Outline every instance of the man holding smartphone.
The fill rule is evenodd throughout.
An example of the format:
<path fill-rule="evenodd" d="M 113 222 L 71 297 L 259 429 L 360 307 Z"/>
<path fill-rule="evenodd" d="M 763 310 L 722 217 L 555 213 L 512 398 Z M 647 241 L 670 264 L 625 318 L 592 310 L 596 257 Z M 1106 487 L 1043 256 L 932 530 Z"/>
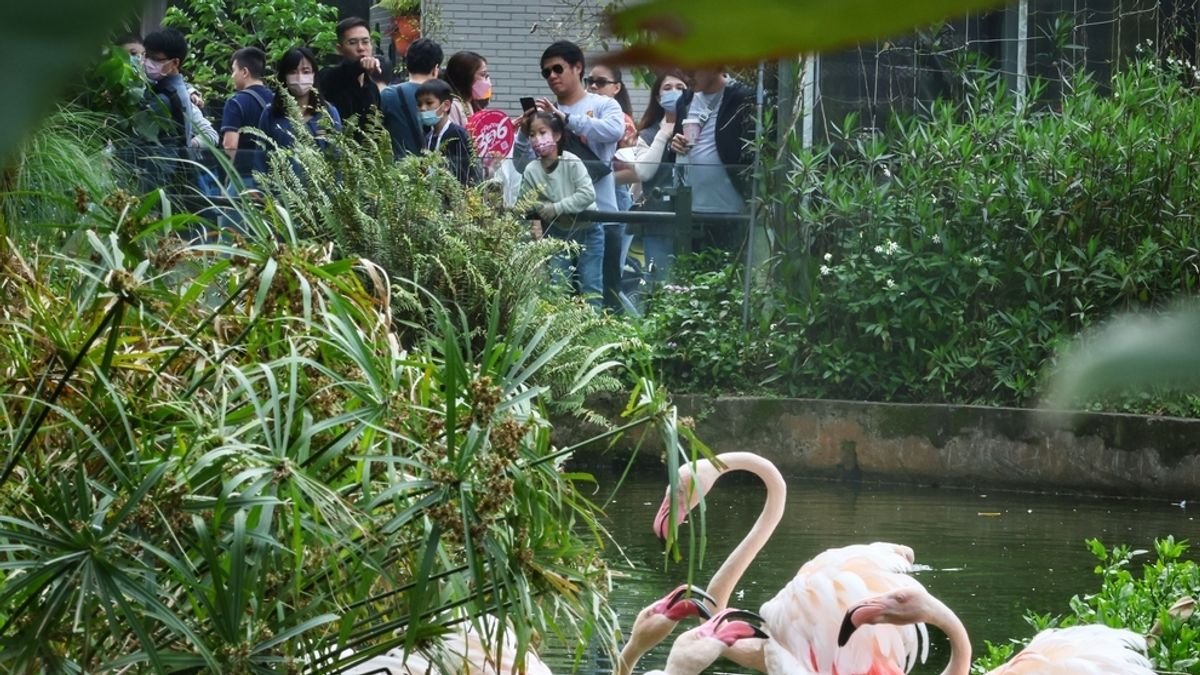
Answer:
<path fill-rule="evenodd" d="M 529 123 L 535 111 L 547 112 L 560 118 L 569 135 L 576 137 L 596 158 L 595 163 L 602 166 L 589 166 L 596 194 L 597 208 L 601 211 L 617 212 L 615 181 L 610 165 L 618 144 L 625 131 L 625 118 L 619 104 L 613 99 L 588 92 L 582 83 L 586 65 L 583 53 L 578 45 L 565 40 L 556 42 L 545 50 L 540 61 L 541 73 L 555 98 L 522 99 L 523 113 L 512 156 L 520 171 L 533 159 L 528 132 Z M 581 245 L 577 266 L 581 294 L 596 308 L 602 305 L 602 266 L 604 250 L 604 236 L 601 224 L 580 221 L 567 237 Z"/>

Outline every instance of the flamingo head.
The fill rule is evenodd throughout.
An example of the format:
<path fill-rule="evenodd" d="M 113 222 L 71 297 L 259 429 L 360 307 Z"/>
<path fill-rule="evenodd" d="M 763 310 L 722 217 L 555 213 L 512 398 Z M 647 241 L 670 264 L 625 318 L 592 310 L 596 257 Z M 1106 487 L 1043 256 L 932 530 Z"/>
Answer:
<path fill-rule="evenodd" d="M 674 673 L 700 673 L 737 642 L 744 639 L 767 637 L 758 625 L 763 620 L 753 613 L 735 609 L 726 609 L 714 616 L 705 623 L 680 635 L 673 644 L 667 663 L 666 671 Z"/>
<path fill-rule="evenodd" d="M 928 593 L 917 587 L 907 587 L 865 599 L 848 609 L 843 620 L 838 639 L 839 647 L 845 646 L 854 632 L 861 626 L 879 624 L 907 625 L 920 623 L 925 620 L 927 610 L 924 601 Z"/>
<path fill-rule="evenodd" d="M 673 499 L 669 485 L 662 503 L 654 521 L 653 529 L 659 539 L 666 541 L 669 533 L 671 510 L 673 505 L 677 525 L 684 523 L 687 515 L 711 489 L 713 485 L 724 470 L 724 467 L 719 467 L 707 459 L 680 466 L 678 474 L 678 490 Z"/>
<path fill-rule="evenodd" d="M 629 640 L 621 654 L 621 667 L 617 672 L 622 674 L 632 672 L 633 666 L 646 652 L 663 641 L 675 628 L 678 622 L 688 618 L 698 616 L 707 619 L 712 615 L 705 601 L 715 607 L 716 603 L 706 592 L 694 586 L 682 585 L 640 611 L 631 629 Z"/>

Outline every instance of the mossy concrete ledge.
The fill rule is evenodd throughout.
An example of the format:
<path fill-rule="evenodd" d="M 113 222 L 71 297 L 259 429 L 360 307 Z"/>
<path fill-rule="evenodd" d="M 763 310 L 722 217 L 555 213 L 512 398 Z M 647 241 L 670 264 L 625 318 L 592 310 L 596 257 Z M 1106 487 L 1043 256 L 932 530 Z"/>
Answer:
<path fill-rule="evenodd" d="M 820 400 L 690 396 L 677 398 L 680 414 L 694 419 L 698 436 L 717 452 L 743 450 L 758 453 L 774 461 L 786 475 L 984 488 L 1001 488 L 1178 499 L 1200 499 L 1200 420 L 1113 414 L 1084 413 L 1062 415 L 1033 410 L 952 405 L 896 404 Z M 600 431 L 573 419 L 556 424 L 556 442 L 562 447 Z M 658 461 L 662 448 L 654 433 L 645 435 L 642 451 L 649 461 Z M 625 436 L 615 449 L 626 457 L 643 434 Z M 617 413 L 621 401 L 598 401 L 600 411 Z M 581 458 L 593 457 L 604 448 L 582 449 Z"/>

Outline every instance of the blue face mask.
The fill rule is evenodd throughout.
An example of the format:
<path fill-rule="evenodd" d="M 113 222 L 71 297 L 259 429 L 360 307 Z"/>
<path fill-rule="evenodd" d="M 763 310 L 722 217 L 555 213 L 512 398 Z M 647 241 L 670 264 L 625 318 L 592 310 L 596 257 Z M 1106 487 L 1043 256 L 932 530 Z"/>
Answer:
<path fill-rule="evenodd" d="M 426 110 L 419 113 L 421 123 L 426 127 L 434 127 L 440 121 L 440 114 L 435 110 Z"/>
<path fill-rule="evenodd" d="M 660 94 L 659 101 L 664 110 L 668 112 L 674 113 L 676 109 L 676 106 L 682 94 L 680 90 L 673 90 L 662 91 Z"/>

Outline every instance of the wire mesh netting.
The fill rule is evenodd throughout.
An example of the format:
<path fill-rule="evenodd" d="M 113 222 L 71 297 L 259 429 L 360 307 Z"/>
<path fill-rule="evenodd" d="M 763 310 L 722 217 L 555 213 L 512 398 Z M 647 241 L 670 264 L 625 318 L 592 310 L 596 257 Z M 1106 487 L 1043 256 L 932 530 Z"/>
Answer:
<path fill-rule="evenodd" d="M 814 64 L 815 96 L 812 102 L 815 140 L 822 141 L 851 114 L 857 114 L 859 126 L 885 128 L 890 115 L 920 111 L 938 98 L 961 98 L 966 87 L 985 73 L 1001 78 L 1013 91 L 1025 91 L 1029 80 L 1040 80 L 1042 101 L 1052 101 L 1064 95 L 1071 79 L 1082 70 L 1104 84 L 1121 62 L 1144 52 L 1163 58 L 1170 56 L 1196 62 L 1197 0 L 1024 0 L 1003 9 L 940 23 L 897 38 L 864 43 L 853 49 L 821 56 Z"/>

